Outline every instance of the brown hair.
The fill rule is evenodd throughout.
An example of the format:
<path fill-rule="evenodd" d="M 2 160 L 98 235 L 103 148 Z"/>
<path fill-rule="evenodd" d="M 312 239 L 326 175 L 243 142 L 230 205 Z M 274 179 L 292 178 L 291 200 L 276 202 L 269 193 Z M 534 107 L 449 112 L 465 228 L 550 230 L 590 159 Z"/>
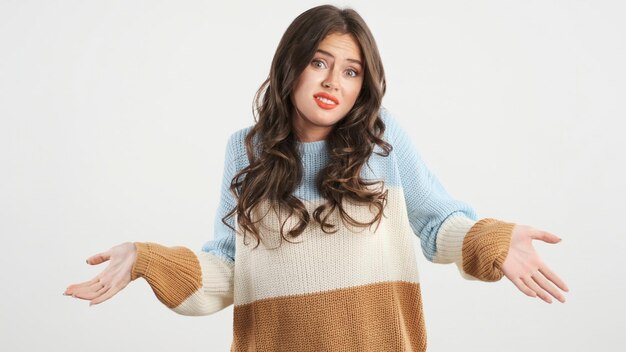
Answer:
<path fill-rule="evenodd" d="M 384 71 L 376 43 L 368 27 L 357 12 L 349 8 L 341 9 L 328 4 L 309 9 L 298 16 L 289 26 L 280 41 L 272 62 L 269 76 L 260 87 L 255 96 L 253 113 L 256 122 L 245 138 L 245 142 L 249 165 L 237 173 L 231 182 L 230 189 L 238 199 L 237 205 L 221 221 L 232 228 L 225 220 L 237 212 L 237 221 L 244 230 L 244 236 L 249 231 L 257 240 L 257 247 L 261 240 L 252 212 L 264 201 L 269 201 L 273 210 L 288 209 L 288 219 L 295 213 L 298 224 L 287 233 L 294 238 L 300 235 L 312 219 L 302 201 L 293 195 L 303 176 L 303 168 L 297 148 L 297 140 L 292 121 L 294 108 L 291 98 L 292 91 L 300 75 L 311 61 L 321 41 L 331 33 L 350 34 L 357 42 L 362 52 L 364 78 L 361 90 L 353 107 L 334 127 L 327 137 L 327 145 L 329 152 L 329 162 L 317 175 L 316 186 L 326 202 L 315 209 L 312 216 L 326 234 L 336 226 L 327 222 L 329 216 L 335 209 L 339 210 L 342 220 L 359 227 L 369 226 L 381 220 L 387 199 L 387 193 L 382 180 L 374 182 L 361 179 L 360 172 L 372 153 L 375 143 L 384 150 L 383 156 L 388 156 L 393 147 L 382 139 L 385 126 L 379 113 L 386 86 Z M 342 207 L 343 198 L 377 208 L 377 215 L 369 222 L 361 223 L 352 218 Z M 286 221 L 280 225 L 280 236 L 289 242 L 283 232 Z M 258 140 L 259 152 L 253 151 L 255 136 Z M 379 190 L 367 189 L 373 185 L 381 185 Z"/>

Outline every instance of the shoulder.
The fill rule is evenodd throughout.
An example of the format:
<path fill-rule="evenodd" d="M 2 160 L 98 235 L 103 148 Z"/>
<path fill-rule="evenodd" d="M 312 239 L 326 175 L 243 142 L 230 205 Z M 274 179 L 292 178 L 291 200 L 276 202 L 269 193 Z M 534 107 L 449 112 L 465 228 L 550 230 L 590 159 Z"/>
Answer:
<path fill-rule="evenodd" d="M 254 125 L 252 125 L 245 127 L 241 128 L 231 133 L 228 139 L 226 149 L 226 156 L 227 160 L 239 162 L 241 160 L 247 160 L 247 156 L 245 143 L 245 139 L 248 134 Z"/>
<path fill-rule="evenodd" d="M 385 130 L 384 135 L 386 141 L 394 146 L 399 143 L 401 144 L 407 142 L 408 135 L 401 125 L 397 116 L 384 106 L 381 106 L 380 110 L 379 115 L 381 119 L 385 125 Z"/>
<path fill-rule="evenodd" d="M 245 138 L 250 131 L 253 127 L 253 125 L 251 125 L 246 127 L 240 128 L 237 130 L 231 133 L 228 139 L 228 145 L 234 145 L 241 144 L 245 143 Z"/>
<path fill-rule="evenodd" d="M 380 107 L 379 115 L 383 121 L 387 124 L 395 125 L 396 123 L 396 117 L 389 109 L 384 106 Z"/>

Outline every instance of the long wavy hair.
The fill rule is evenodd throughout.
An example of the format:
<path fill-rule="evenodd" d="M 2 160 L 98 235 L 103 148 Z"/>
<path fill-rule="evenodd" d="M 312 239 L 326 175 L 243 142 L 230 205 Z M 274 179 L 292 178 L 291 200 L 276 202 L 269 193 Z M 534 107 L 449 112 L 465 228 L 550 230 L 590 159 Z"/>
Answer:
<path fill-rule="evenodd" d="M 226 221 L 236 213 L 238 223 L 244 231 L 244 243 L 246 233 L 250 232 L 260 245 L 261 238 L 257 224 L 261 219 L 254 218 L 254 210 L 261 207 L 262 202 L 268 201 L 272 210 L 287 209 L 288 216 L 280 227 L 280 238 L 290 242 L 284 235 L 285 222 L 295 214 L 297 224 L 288 230 L 288 235 L 294 238 L 300 235 L 311 221 L 311 216 L 302 202 L 294 194 L 303 176 L 303 168 L 297 146 L 298 141 L 293 124 L 294 108 L 291 97 L 293 89 L 300 75 L 311 61 L 321 41 L 329 34 L 350 34 L 357 42 L 362 52 L 364 80 L 361 89 L 353 107 L 333 128 L 326 139 L 330 162 L 316 176 L 316 186 L 326 203 L 316 208 L 312 215 L 325 233 L 337 232 L 336 225 L 328 223 L 329 216 L 338 208 L 342 221 L 358 227 L 367 227 L 381 220 L 387 200 L 387 191 L 382 180 L 375 182 L 364 180 L 360 177 L 361 171 L 377 144 L 384 151 L 381 156 L 388 156 L 393 147 L 381 138 L 386 128 L 379 114 L 386 86 L 384 71 L 376 43 L 367 25 L 358 13 L 352 9 L 340 9 L 328 4 L 309 9 L 298 16 L 289 26 L 280 41 L 272 62 L 269 76 L 255 94 L 253 108 L 255 123 L 244 139 L 249 165 L 237 173 L 231 181 L 230 190 L 237 198 L 237 205 L 222 219 L 223 223 L 232 228 Z M 378 213 L 371 221 L 363 223 L 357 221 L 346 212 L 342 203 L 344 199 L 359 204 L 376 207 Z M 254 144 L 255 136 L 258 144 Z"/>

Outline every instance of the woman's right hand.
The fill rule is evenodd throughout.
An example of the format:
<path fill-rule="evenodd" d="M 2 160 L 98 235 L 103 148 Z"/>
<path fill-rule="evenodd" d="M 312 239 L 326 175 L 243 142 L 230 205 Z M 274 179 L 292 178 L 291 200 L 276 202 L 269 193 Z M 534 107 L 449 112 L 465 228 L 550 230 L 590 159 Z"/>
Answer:
<path fill-rule="evenodd" d="M 131 279 L 131 270 L 136 260 L 137 252 L 135 245 L 131 242 L 126 242 L 113 247 L 107 251 L 92 256 L 87 259 L 87 263 L 93 265 L 97 265 L 110 260 L 109 265 L 99 274 L 92 279 L 84 282 L 68 286 L 64 293 L 80 299 L 91 300 L 90 305 L 98 304 L 110 298 L 127 286 Z"/>

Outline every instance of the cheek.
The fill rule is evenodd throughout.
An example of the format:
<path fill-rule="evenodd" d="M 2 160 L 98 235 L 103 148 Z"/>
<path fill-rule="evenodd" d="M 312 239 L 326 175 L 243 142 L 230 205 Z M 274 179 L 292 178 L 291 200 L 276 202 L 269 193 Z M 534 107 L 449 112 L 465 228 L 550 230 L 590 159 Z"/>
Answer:
<path fill-rule="evenodd" d="M 319 79 L 318 75 L 313 71 L 307 68 L 300 76 L 298 81 L 300 86 L 309 88 L 315 84 Z"/>
<path fill-rule="evenodd" d="M 291 94 L 292 98 L 292 99 L 296 99 L 298 100 L 302 99 L 303 95 L 305 95 L 306 91 L 306 86 L 305 81 L 302 80 L 303 77 L 300 77 L 300 78 L 295 84 Z"/>
<path fill-rule="evenodd" d="M 350 100 L 355 101 L 358 96 L 360 92 L 362 87 L 362 83 L 360 82 L 351 82 L 351 83 L 348 88 L 347 95 L 348 96 Z"/>

